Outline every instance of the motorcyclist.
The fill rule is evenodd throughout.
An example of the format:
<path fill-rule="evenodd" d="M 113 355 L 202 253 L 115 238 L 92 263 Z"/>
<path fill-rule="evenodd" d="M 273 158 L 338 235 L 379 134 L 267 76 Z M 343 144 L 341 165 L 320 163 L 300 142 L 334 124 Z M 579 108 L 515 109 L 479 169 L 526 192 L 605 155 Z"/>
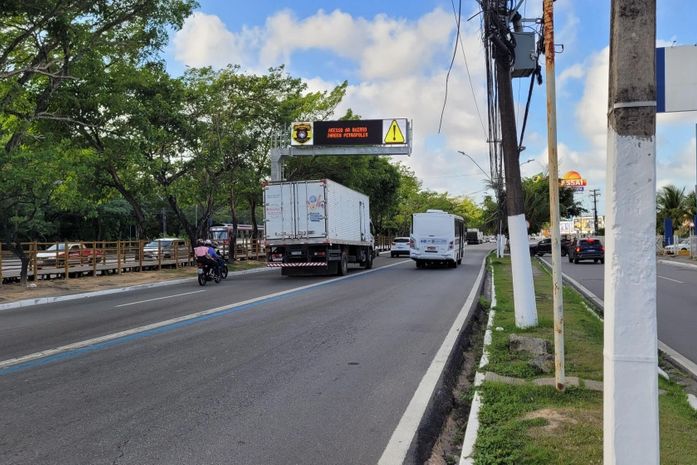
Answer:
<path fill-rule="evenodd" d="M 211 240 L 210 239 L 205 241 L 204 245 L 208 248 L 208 254 L 216 263 L 216 273 L 221 276 L 221 269 L 225 264 L 223 259 L 216 251 Z"/>
<path fill-rule="evenodd" d="M 211 267 L 217 275 L 220 275 L 219 264 L 216 258 L 217 256 L 214 249 L 211 255 L 211 247 L 209 247 L 203 239 L 197 239 L 197 247 L 194 248 L 194 254 L 197 262 L 198 262 Z"/>

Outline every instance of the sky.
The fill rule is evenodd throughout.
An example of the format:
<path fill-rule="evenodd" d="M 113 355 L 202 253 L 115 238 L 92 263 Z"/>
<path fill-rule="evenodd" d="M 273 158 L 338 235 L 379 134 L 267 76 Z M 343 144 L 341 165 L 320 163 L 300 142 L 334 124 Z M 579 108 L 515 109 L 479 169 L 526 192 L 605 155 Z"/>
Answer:
<path fill-rule="evenodd" d="M 456 36 L 458 0 L 286 1 L 199 0 L 200 6 L 179 31 L 173 33 L 164 54 L 169 72 L 179 76 L 187 67 L 239 65 L 245 72 L 263 73 L 271 66 L 285 65 L 288 74 L 304 79 L 310 90 L 328 90 L 346 80 L 350 86 L 334 117 L 339 118 L 349 108 L 366 119 L 409 118 L 413 123 L 413 151 L 411 157 L 391 157 L 413 169 L 424 188 L 454 196 L 468 196 L 478 202 L 487 194 L 485 174 L 468 158 L 457 152 L 464 151 L 489 173 L 486 122 L 486 75 L 479 6 L 475 0 L 462 0 L 461 40 L 446 87 L 446 78 L 452 60 Z M 604 214 L 606 157 L 610 0 L 556 0 L 555 7 L 556 78 L 558 145 L 560 175 L 570 170 L 578 171 L 588 182 L 586 192 L 574 194 L 590 211 L 592 204 L 588 189 L 600 189 L 599 214 Z M 670 184 L 692 190 L 696 183 L 696 112 L 657 114 L 657 188 Z M 547 170 L 546 94 L 545 83 L 534 86 L 523 146 L 525 150 L 520 154 L 522 176 L 530 176 Z M 657 0 L 657 46 L 697 45 L 691 0 Z M 530 78 L 513 79 L 518 130 L 520 134 Z M 525 0 L 520 8 L 527 30 L 539 29 L 533 20 L 542 16 L 542 0 Z M 544 57 L 540 58 L 544 78 Z"/>

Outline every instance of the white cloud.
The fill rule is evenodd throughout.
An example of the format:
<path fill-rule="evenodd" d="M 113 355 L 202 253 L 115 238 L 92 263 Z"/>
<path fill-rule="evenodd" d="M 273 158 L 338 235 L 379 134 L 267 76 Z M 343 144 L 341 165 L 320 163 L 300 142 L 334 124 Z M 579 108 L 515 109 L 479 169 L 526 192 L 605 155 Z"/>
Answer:
<path fill-rule="evenodd" d="M 584 77 L 584 69 L 582 65 L 577 63 L 563 70 L 558 76 L 556 80 L 557 86 L 557 91 L 563 92 L 566 86 L 568 81 L 573 80 L 579 79 Z"/>
<path fill-rule="evenodd" d="M 368 26 L 364 19 L 355 19 L 350 15 L 339 10 L 334 11 L 328 14 L 321 10 L 312 16 L 299 21 L 291 10 L 283 10 L 268 18 L 264 30 L 264 41 L 259 52 L 259 61 L 266 66 L 272 66 L 282 63 L 290 63 L 292 54 L 295 50 L 320 49 L 329 50 L 342 57 L 356 59 L 360 58 L 360 52 L 367 44 L 366 30 Z"/>
<path fill-rule="evenodd" d="M 680 147 L 674 157 L 657 157 L 657 188 L 659 189 L 665 185 L 672 184 L 681 187 L 686 187 L 686 192 L 692 191 L 697 181 L 695 180 L 696 166 L 695 146 L 696 142 L 695 138 L 692 138 L 681 147 Z"/>
<path fill-rule="evenodd" d="M 246 52 L 249 44 L 254 42 L 257 34 L 254 30 L 245 29 L 239 33 L 235 34 L 228 30 L 225 24 L 217 16 L 196 12 L 186 19 L 181 30 L 174 35 L 173 42 L 175 59 L 188 66 L 195 67 L 210 66 L 222 68 L 230 63 L 234 64 L 246 62 L 250 58 Z"/>
<path fill-rule="evenodd" d="M 585 66 L 587 70 L 585 78 L 583 95 L 576 108 L 576 114 L 582 134 L 591 142 L 592 146 L 605 152 L 607 135 L 608 76 L 609 70 L 609 46 L 590 56 Z"/>

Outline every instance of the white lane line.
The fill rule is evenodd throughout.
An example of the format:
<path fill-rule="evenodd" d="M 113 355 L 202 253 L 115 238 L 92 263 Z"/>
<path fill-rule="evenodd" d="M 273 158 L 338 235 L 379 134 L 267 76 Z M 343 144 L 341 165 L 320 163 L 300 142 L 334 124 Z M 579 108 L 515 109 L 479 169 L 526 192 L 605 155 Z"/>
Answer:
<path fill-rule="evenodd" d="M 144 303 L 154 301 L 162 300 L 176 297 L 204 292 L 206 290 L 199 290 L 177 294 L 171 295 L 155 298 L 144 300 L 117 305 L 116 304 L 115 308 L 122 307 Z"/>
<path fill-rule="evenodd" d="M 674 279 L 658 275 L 657 274 L 658 278 L 659 278 L 670 281 L 680 284 L 685 284 L 684 282 Z"/>
<path fill-rule="evenodd" d="M 227 310 L 290 294 L 335 282 L 360 276 L 407 263 L 410 260 L 400 260 L 399 262 L 364 271 L 359 274 L 353 274 L 278 292 L 198 312 L 167 320 L 138 327 L 58 347 L 7 360 L 0 361 L 0 369 L 43 358 L 65 352 L 78 349 L 139 333 L 148 331 L 185 321 Z"/>
<path fill-rule="evenodd" d="M 479 293 L 480 284 L 484 274 L 486 261 L 486 255 L 482 262 L 481 268 L 468 297 L 426 372 L 419 384 L 411 400 L 401 418 L 379 460 L 377 465 L 392 465 L 403 464 L 420 422 L 424 415 L 430 399 L 451 353 L 455 346 L 455 341 L 463 329 L 472 306 Z"/>

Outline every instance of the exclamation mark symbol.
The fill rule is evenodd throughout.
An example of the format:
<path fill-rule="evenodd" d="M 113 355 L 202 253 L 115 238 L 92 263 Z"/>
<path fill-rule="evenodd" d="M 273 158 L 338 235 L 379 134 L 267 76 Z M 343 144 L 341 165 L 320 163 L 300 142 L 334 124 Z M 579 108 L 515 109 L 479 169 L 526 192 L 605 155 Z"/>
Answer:
<path fill-rule="evenodd" d="M 404 135 L 398 124 L 396 120 L 392 120 L 391 124 L 385 134 L 384 141 L 385 144 L 404 144 L 406 143 Z M 390 138 L 390 132 L 393 135 Z"/>

